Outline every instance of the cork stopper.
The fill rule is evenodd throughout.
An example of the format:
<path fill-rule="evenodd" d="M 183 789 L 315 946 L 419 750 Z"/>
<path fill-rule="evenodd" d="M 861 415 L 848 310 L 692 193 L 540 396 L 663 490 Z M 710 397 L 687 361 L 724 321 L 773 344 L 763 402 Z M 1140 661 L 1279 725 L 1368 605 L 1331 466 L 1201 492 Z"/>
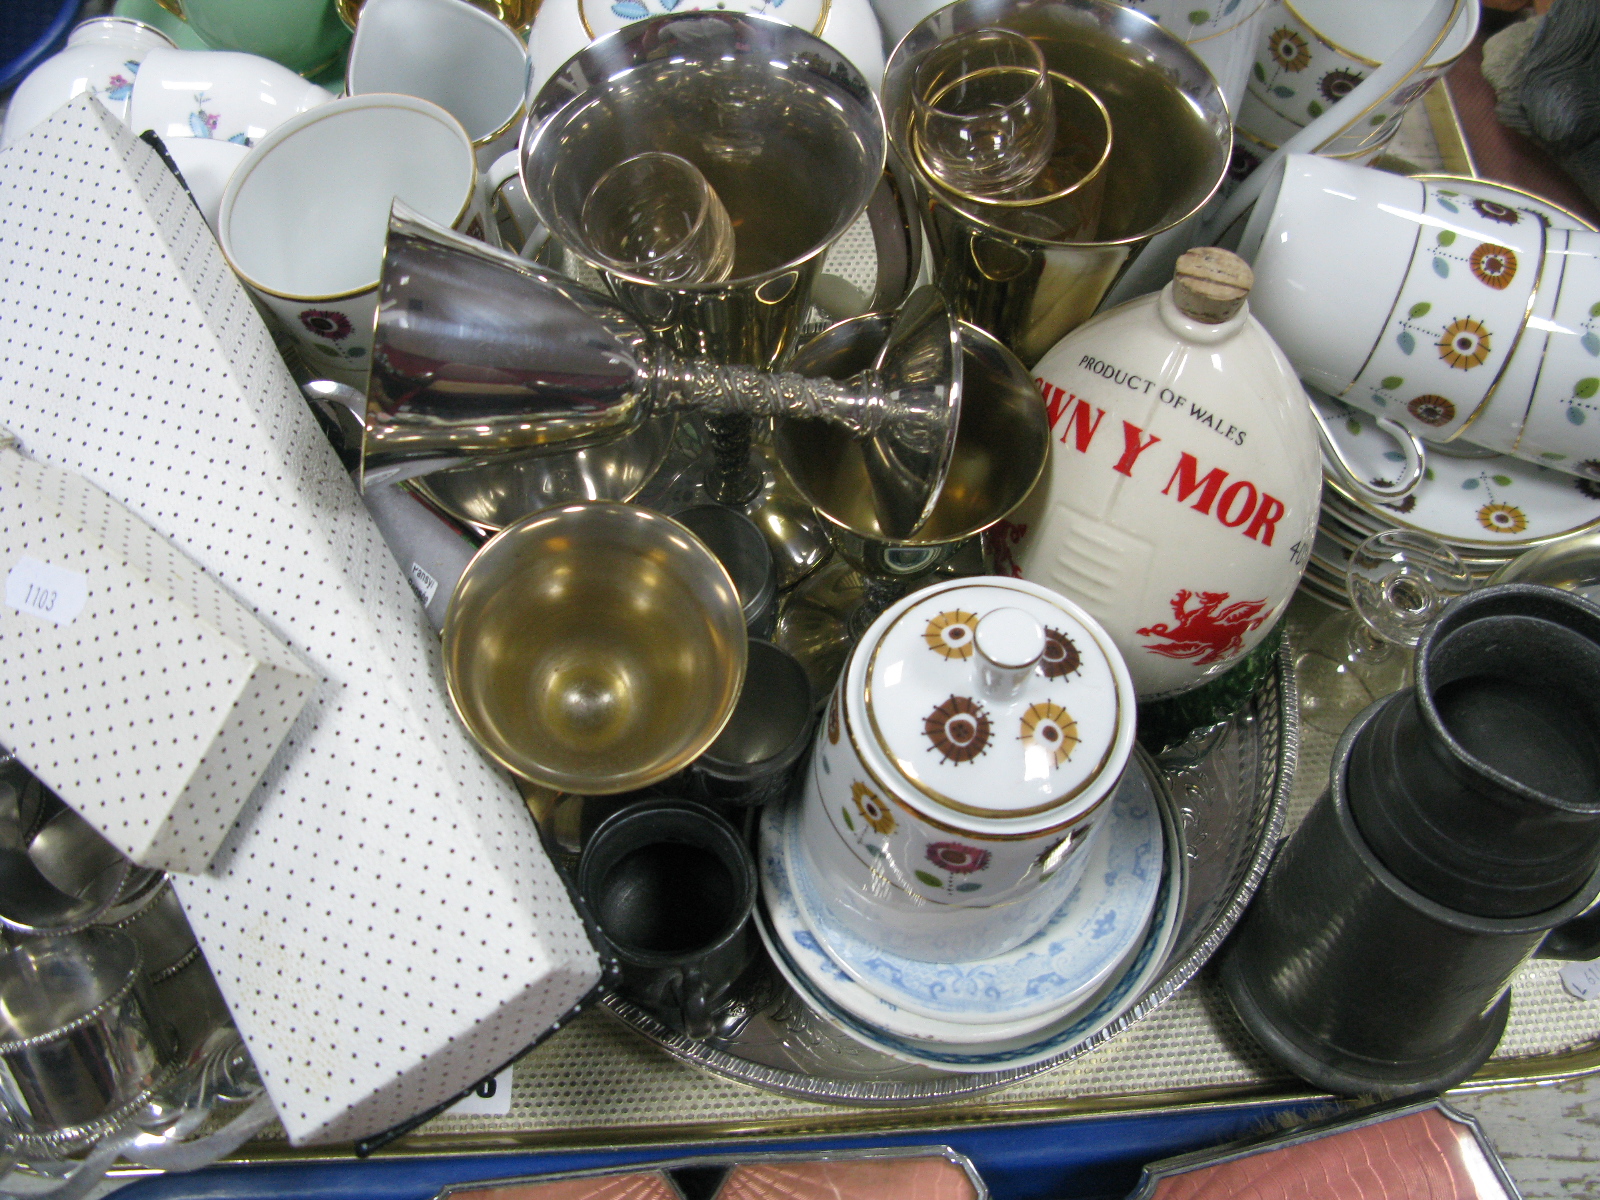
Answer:
<path fill-rule="evenodd" d="M 1253 272 L 1245 261 L 1230 251 L 1215 247 L 1197 247 L 1187 251 L 1179 258 L 1175 272 L 1173 299 L 1178 309 L 1191 319 L 1212 324 L 1225 322 L 1237 314 L 1245 302 L 1253 285 Z"/>

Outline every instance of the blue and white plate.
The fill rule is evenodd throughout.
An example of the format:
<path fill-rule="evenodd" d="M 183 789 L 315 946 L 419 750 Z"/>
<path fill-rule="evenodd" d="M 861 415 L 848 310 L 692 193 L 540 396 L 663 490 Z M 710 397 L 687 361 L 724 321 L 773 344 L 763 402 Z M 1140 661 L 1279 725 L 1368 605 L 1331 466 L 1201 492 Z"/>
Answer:
<path fill-rule="evenodd" d="M 797 844 L 799 820 L 786 821 L 787 869 L 804 924 L 837 966 L 868 991 L 911 1014 L 962 1024 L 967 1042 L 973 1041 L 973 1024 L 1024 1025 L 1020 1032 L 1037 1029 L 1091 996 L 1118 972 L 1140 943 L 1153 910 L 1162 872 L 1162 833 L 1155 792 L 1142 767 L 1129 768 L 1109 804 L 1105 824 L 1088 847 L 1089 859 L 1077 885 L 1041 932 L 1008 952 L 979 960 L 950 963 L 925 962 L 894 955 L 854 934 L 835 917 L 806 866 L 808 860 Z"/>
<path fill-rule="evenodd" d="M 792 930 L 798 921 L 798 912 L 779 851 L 782 811 L 764 813 L 762 837 L 763 902 L 759 910 L 758 930 L 773 963 L 801 999 L 838 1030 L 862 1044 L 908 1062 L 951 1072 L 983 1072 L 1022 1068 L 1053 1058 L 1094 1036 L 1132 1007 L 1158 980 L 1178 930 L 1187 888 L 1185 866 L 1170 799 L 1162 792 L 1159 804 L 1166 854 L 1152 922 L 1126 969 L 1086 1002 L 1055 1019 L 1037 1033 L 995 1044 L 978 1044 L 971 1039 L 978 1028 L 911 1016 L 912 1027 L 926 1032 L 940 1026 L 965 1036 L 966 1043 L 936 1041 L 891 1029 L 890 1023 L 905 1024 L 908 1014 L 862 988 L 836 966 L 813 938 L 808 945 L 777 932 L 780 924 Z M 852 997 L 848 1008 L 829 995 Z M 851 1009 L 873 1014 L 864 1018 Z"/>

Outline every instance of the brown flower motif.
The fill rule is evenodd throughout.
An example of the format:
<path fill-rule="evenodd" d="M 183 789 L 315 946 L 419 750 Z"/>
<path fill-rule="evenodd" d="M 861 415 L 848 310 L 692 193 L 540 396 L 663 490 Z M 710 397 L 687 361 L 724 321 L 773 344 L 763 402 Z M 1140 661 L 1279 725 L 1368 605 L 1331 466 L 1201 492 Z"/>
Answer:
<path fill-rule="evenodd" d="M 1052 767 L 1059 766 L 1068 760 L 1080 740 L 1075 721 L 1063 707 L 1047 701 L 1042 701 L 1028 707 L 1021 719 L 1021 739 L 1026 748 L 1040 747 L 1050 755 Z"/>
<path fill-rule="evenodd" d="M 880 834 L 887 835 L 893 832 L 897 824 L 892 813 L 872 790 L 861 782 L 853 782 L 852 787 L 852 799 L 859 813 L 871 828 Z"/>
<path fill-rule="evenodd" d="M 1501 503 L 1484 504 L 1477 512 L 1477 520 L 1484 528 L 1494 533 L 1515 534 L 1523 532 L 1527 526 L 1526 515 L 1517 507 Z"/>
<path fill-rule="evenodd" d="M 1352 91 L 1365 78 L 1361 73 L 1341 68 L 1329 72 L 1319 80 L 1318 87 L 1324 99 L 1331 103 L 1337 102 Z"/>
<path fill-rule="evenodd" d="M 1456 409 L 1453 403 L 1445 397 L 1432 394 L 1425 394 L 1416 397 L 1409 401 L 1406 407 L 1409 414 L 1418 421 L 1431 427 L 1440 427 L 1448 424 L 1456 416 Z"/>
<path fill-rule="evenodd" d="M 1581 494 L 1590 499 L 1600 500 L 1600 482 L 1591 479 L 1581 478 L 1574 478 L 1573 482 L 1576 489 Z"/>
<path fill-rule="evenodd" d="M 1311 62 L 1311 56 L 1305 39 L 1292 29 L 1281 27 L 1273 32 L 1269 39 L 1269 50 L 1274 60 L 1281 69 L 1291 72 L 1303 71 Z"/>
<path fill-rule="evenodd" d="M 1480 366 L 1487 358 L 1491 349 L 1491 334 L 1483 324 L 1473 318 L 1458 318 L 1447 326 L 1437 345 L 1441 358 L 1452 368 L 1467 370 Z"/>
<path fill-rule="evenodd" d="M 1059 630 L 1047 627 L 1045 633 L 1045 647 L 1040 663 L 1040 669 L 1045 678 L 1052 679 L 1072 674 L 1081 666 L 1081 654 L 1070 638 Z"/>
<path fill-rule="evenodd" d="M 1490 200 L 1480 199 L 1472 199 L 1472 208 L 1482 217 L 1500 224 L 1514 225 L 1520 222 L 1522 216 L 1517 210 Z"/>
<path fill-rule="evenodd" d="M 938 614 L 927 623 L 923 636 L 929 648 L 948 659 L 964 659 L 972 656 L 977 620 L 976 614 L 954 610 Z"/>
<path fill-rule="evenodd" d="M 924 722 L 924 731 L 934 748 L 946 761 L 965 762 L 972 760 L 985 751 L 991 737 L 991 723 L 985 710 L 969 697 L 953 696 L 937 706 Z"/>
<path fill-rule="evenodd" d="M 830 700 L 827 724 L 827 735 L 831 744 L 838 744 L 841 734 L 839 706 L 839 694 L 836 688 Z"/>
<path fill-rule="evenodd" d="M 1482 243 L 1474 250 L 1469 259 L 1469 266 L 1474 276 L 1482 283 L 1497 290 L 1502 290 L 1509 286 L 1516 274 L 1518 263 L 1515 253 L 1510 248 L 1490 243 Z"/>

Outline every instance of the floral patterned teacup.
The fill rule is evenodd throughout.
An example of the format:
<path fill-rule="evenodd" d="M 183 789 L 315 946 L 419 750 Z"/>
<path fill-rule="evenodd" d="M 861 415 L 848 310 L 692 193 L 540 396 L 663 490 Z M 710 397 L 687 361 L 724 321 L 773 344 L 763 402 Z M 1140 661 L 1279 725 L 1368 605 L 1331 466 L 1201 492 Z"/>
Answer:
<path fill-rule="evenodd" d="M 1397 49 L 1426 13 L 1427 4 L 1392 0 L 1275 0 L 1266 17 L 1238 118 L 1238 127 L 1256 141 L 1277 148 L 1350 92 Z M 1380 147 L 1391 140 L 1406 112 L 1458 58 L 1476 34 L 1480 5 L 1469 1 L 1430 59 L 1375 106 L 1350 118 L 1355 122 L 1321 152 L 1343 157 Z"/>
<path fill-rule="evenodd" d="M 829 703 L 800 800 L 799 859 L 836 917 L 859 936 L 896 954 L 927 961 L 969 961 L 1005 952 L 1040 929 L 1080 881 L 1087 843 L 1099 831 L 1102 804 L 1119 781 L 1132 746 L 1134 695 L 1126 667 L 1105 631 L 1080 607 L 1043 587 L 1018 580 L 989 578 L 924 589 L 882 613 L 857 645 Z"/>
<path fill-rule="evenodd" d="M 1126 0 L 1130 6 L 1150 17 L 1184 43 L 1205 63 L 1217 80 L 1227 100 L 1230 111 L 1239 112 L 1252 65 L 1262 37 L 1263 24 L 1276 7 L 1272 0 L 1221 0 L 1200 6 L 1189 0 Z"/>
<path fill-rule="evenodd" d="M 365 389 L 369 370 L 380 275 L 391 207 L 397 199 L 427 219 L 477 238 L 491 237 L 472 145 L 458 122 L 440 107 L 415 97 L 382 94 L 342 98 L 290 119 L 265 136 L 233 174 L 224 193 L 218 218 L 218 240 L 229 264 L 299 345 L 311 373 Z"/>
<path fill-rule="evenodd" d="M 1290 158 L 1266 224 L 1256 261 L 1252 308 L 1307 383 L 1358 407 L 1395 418 L 1432 442 L 1474 436 L 1470 426 L 1496 392 L 1536 304 L 1545 268 L 1546 220 L 1535 211 L 1459 194 L 1451 185 L 1412 180 L 1298 154 Z"/>

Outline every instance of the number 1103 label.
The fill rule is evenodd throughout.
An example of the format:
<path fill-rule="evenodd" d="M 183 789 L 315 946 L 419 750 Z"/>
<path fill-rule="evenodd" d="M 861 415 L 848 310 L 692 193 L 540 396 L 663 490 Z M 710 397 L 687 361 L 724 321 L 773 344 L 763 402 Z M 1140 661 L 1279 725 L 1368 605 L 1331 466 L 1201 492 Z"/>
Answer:
<path fill-rule="evenodd" d="M 87 594 L 86 578 L 83 574 L 22 555 L 6 574 L 5 601 L 8 606 L 59 626 L 67 624 L 77 617 L 85 605 Z"/>

